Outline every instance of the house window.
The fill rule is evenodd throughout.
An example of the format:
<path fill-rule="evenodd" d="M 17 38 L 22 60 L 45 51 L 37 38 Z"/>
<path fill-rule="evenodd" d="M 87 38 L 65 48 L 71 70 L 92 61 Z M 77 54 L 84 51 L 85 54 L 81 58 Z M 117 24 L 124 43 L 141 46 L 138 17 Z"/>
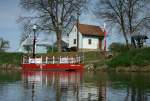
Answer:
<path fill-rule="evenodd" d="M 88 44 L 91 45 L 92 41 L 91 39 L 88 39 Z"/>
<path fill-rule="evenodd" d="M 76 39 L 74 39 L 73 43 L 76 44 Z"/>

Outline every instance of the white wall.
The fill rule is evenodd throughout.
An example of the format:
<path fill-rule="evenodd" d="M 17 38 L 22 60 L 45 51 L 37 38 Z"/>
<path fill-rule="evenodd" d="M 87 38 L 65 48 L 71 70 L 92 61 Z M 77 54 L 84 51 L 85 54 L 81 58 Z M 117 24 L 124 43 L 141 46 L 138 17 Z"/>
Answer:
<path fill-rule="evenodd" d="M 84 36 L 83 41 L 83 48 L 86 49 L 98 49 L 99 47 L 99 38 L 97 37 L 90 37 Z M 88 43 L 88 40 L 91 39 L 91 44 Z"/>

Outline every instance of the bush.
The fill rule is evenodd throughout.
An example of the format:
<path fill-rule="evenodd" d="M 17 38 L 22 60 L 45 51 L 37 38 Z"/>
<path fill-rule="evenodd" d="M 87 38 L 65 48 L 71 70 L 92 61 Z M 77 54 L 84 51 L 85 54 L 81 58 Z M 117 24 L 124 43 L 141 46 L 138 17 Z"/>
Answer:
<path fill-rule="evenodd" d="M 124 67 L 129 66 L 139 66 L 139 67 L 143 66 L 150 65 L 150 48 L 143 48 L 141 49 L 132 49 L 128 51 L 120 53 L 120 54 L 113 58 L 109 61 L 108 60 L 107 64 L 109 67 L 113 67 L 126 66 Z"/>
<path fill-rule="evenodd" d="M 24 54 L 20 53 L 10 53 L 0 52 L 0 64 L 10 64 L 17 65 L 17 66 L 21 64 L 22 60 L 22 55 Z"/>
<path fill-rule="evenodd" d="M 123 52 L 128 50 L 128 49 L 125 44 L 119 43 L 113 43 L 109 46 L 109 50 L 113 52 Z"/>
<path fill-rule="evenodd" d="M 57 52 L 58 51 L 57 47 L 54 47 L 51 46 L 47 47 L 47 53 L 53 52 Z"/>

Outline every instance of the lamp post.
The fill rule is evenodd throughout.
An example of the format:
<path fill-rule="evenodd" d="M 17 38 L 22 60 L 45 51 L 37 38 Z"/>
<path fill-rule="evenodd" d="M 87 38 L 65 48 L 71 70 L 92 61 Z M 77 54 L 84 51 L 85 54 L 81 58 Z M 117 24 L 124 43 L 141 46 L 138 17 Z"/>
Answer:
<path fill-rule="evenodd" d="M 33 58 L 35 58 L 35 47 L 36 41 L 36 37 L 35 32 L 36 34 L 37 26 L 35 25 L 32 26 L 33 32 Z"/>

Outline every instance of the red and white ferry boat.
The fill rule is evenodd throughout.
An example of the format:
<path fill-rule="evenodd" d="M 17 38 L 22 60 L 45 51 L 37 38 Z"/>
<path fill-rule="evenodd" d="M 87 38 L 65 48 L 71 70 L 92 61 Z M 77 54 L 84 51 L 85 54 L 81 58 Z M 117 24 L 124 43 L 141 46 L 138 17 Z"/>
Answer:
<path fill-rule="evenodd" d="M 22 62 L 22 66 L 23 70 L 82 70 L 84 65 L 81 63 L 82 57 L 78 56 L 71 57 L 67 56 L 61 57 L 62 56 L 58 57 L 53 56 L 49 57 L 50 56 L 43 57 L 45 56 L 37 57 L 33 58 L 24 56 Z"/>

